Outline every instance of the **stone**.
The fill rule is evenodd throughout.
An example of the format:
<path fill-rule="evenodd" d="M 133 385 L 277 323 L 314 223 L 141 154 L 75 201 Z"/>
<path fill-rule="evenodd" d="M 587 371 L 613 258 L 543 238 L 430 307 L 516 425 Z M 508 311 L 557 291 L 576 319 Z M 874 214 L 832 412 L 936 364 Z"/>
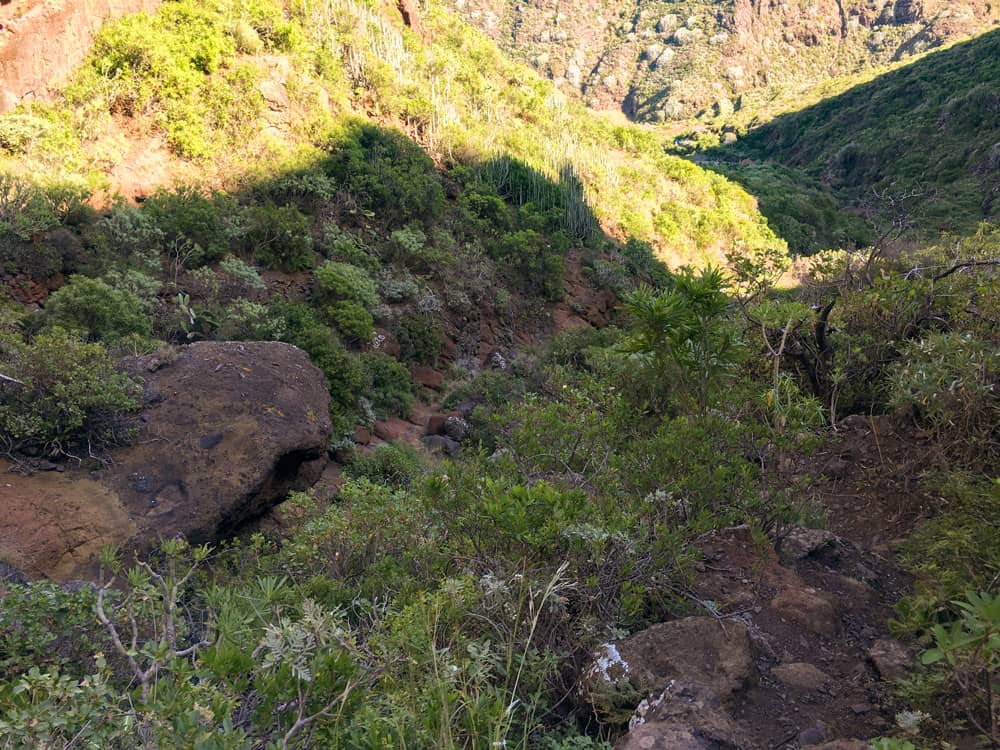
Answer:
<path fill-rule="evenodd" d="M 871 745 L 866 742 L 858 740 L 847 740 L 841 739 L 813 746 L 813 750 L 871 750 Z"/>
<path fill-rule="evenodd" d="M 423 437 L 421 441 L 426 448 L 432 452 L 436 452 L 443 453 L 450 456 L 458 452 L 461 447 L 459 443 L 448 437 L 440 435 L 431 435 Z"/>
<path fill-rule="evenodd" d="M 729 750 L 736 747 L 729 744 L 722 744 L 699 736 L 694 728 L 679 726 L 672 724 L 660 724 L 652 723 L 643 725 L 630 732 L 616 746 L 616 750 Z"/>
<path fill-rule="evenodd" d="M 726 741 L 722 741 L 706 736 L 696 728 L 669 723 L 651 723 L 639 726 L 624 737 L 616 746 L 616 750 L 738 750 L 738 745 Z"/>
<path fill-rule="evenodd" d="M 442 385 L 444 377 L 442 373 L 426 365 L 416 365 L 411 370 L 411 378 L 415 384 L 435 390 L 439 390 Z"/>
<path fill-rule="evenodd" d="M 424 435 L 442 435 L 446 434 L 446 428 L 448 420 L 453 418 L 462 419 L 461 413 L 457 411 L 452 412 L 432 414 L 428 417 L 425 427 Z"/>
<path fill-rule="evenodd" d="M 797 662 L 776 666 L 771 671 L 771 675 L 781 683 L 792 688 L 805 691 L 816 691 L 831 683 L 831 678 L 812 664 Z"/>
<path fill-rule="evenodd" d="M 408 430 L 407 424 L 401 419 L 394 417 L 383 420 L 376 421 L 373 430 L 376 437 L 386 442 L 394 442 L 402 439 Z"/>
<path fill-rule="evenodd" d="M 679 26 L 680 20 L 678 16 L 674 14 L 668 14 L 659 19 L 656 26 L 657 31 L 661 34 L 671 32 Z"/>
<path fill-rule="evenodd" d="M 372 440 L 372 432 L 367 428 L 363 426 L 356 426 L 354 432 L 354 443 L 361 445 L 368 445 Z"/>
<path fill-rule="evenodd" d="M 818 720 L 813 726 L 806 729 L 799 733 L 798 738 L 798 744 L 804 747 L 809 747 L 818 745 L 826 741 L 828 734 L 827 725 L 822 721 Z"/>
<path fill-rule="evenodd" d="M 689 617 L 652 626 L 622 641 L 603 644 L 593 654 L 591 664 L 582 672 L 580 688 L 584 696 L 601 696 L 609 685 L 626 684 L 641 694 L 647 693 L 668 681 L 681 679 L 704 686 L 722 699 L 740 691 L 753 675 L 753 661 L 749 635 L 746 626 L 737 622 L 721 623 L 710 617 Z"/>
<path fill-rule="evenodd" d="M 787 586 L 779 591 L 778 595 L 771 601 L 771 606 L 779 615 L 805 627 L 815 633 L 830 637 L 836 635 L 839 629 L 839 623 L 834 606 L 828 598 L 809 588 Z"/>
<path fill-rule="evenodd" d="M 278 342 L 199 342 L 176 349 L 176 355 L 151 372 L 144 357 L 127 358 L 123 364 L 130 374 L 143 377 L 147 394 L 158 394 L 156 399 L 145 399 L 133 444 L 110 451 L 108 469 L 95 476 L 83 469 L 25 475 L 9 474 L 0 485 L 0 509 L 5 522 L 0 528 L 0 556 L 34 577 L 47 576 L 59 581 L 93 577 L 101 548 L 109 543 L 144 554 L 165 538 L 182 535 L 194 543 L 215 542 L 262 515 L 293 491 L 311 488 L 325 468 L 331 428 L 325 378 L 301 349 Z"/>
<path fill-rule="evenodd" d="M 445 435 L 458 442 L 465 440 L 468 436 L 471 428 L 468 422 L 460 416 L 449 416 L 446 420 L 444 426 L 444 431 Z"/>
<path fill-rule="evenodd" d="M 913 656 L 905 646 L 897 641 L 890 639 L 880 639 L 874 643 L 868 651 L 868 657 L 881 677 L 885 680 L 895 680 L 905 675 L 913 662 Z"/>
<path fill-rule="evenodd" d="M 792 527 L 781 540 L 779 551 L 782 563 L 788 564 L 800 560 L 824 550 L 833 548 L 839 540 L 837 536 L 827 530 L 798 527 Z"/>
<path fill-rule="evenodd" d="M 641 701 L 629 723 L 630 731 L 645 724 L 651 724 L 663 727 L 671 726 L 693 731 L 698 737 L 722 743 L 734 743 L 738 733 L 736 725 L 726 712 L 717 693 L 708 686 L 686 680 L 670 680 L 664 688 Z"/>

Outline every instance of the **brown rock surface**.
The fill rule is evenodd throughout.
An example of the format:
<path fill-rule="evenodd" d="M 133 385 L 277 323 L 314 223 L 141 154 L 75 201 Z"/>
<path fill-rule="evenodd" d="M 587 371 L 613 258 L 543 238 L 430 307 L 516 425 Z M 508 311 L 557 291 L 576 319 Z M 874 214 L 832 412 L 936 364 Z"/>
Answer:
<path fill-rule="evenodd" d="M 887 638 L 883 638 L 876 641 L 868 651 L 868 657 L 882 678 L 888 680 L 893 680 L 905 675 L 913 662 L 913 656 L 905 646 L 897 641 Z"/>
<path fill-rule="evenodd" d="M 599 648 L 590 667 L 585 671 L 582 680 L 585 693 L 590 685 L 599 694 L 601 685 L 627 681 L 640 693 L 647 693 L 669 680 L 680 679 L 705 686 L 711 692 L 723 698 L 737 692 L 753 674 L 753 662 L 748 631 L 742 623 L 728 622 L 724 626 L 711 617 L 688 617 L 683 619 L 657 624 L 615 644 L 606 644 Z"/>
<path fill-rule="evenodd" d="M 142 414 L 140 430 L 133 444 L 111 454 L 110 469 L 93 476 L 82 470 L 69 470 L 62 474 L 6 475 L 0 479 L 0 511 L 7 520 L 0 535 L 0 554 L 32 576 L 47 575 L 61 580 L 93 573 L 94 557 L 104 544 L 117 543 L 125 549 L 147 550 L 163 538 L 181 534 L 196 542 L 214 541 L 265 512 L 292 491 L 309 487 L 318 480 L 327 461 L 326 450 L 331 430 L 324 377 L 300 349 L 276 342 L 237 343 L 201 342 L 182 348 L 173 361 L 148 357 L 131 360 L 130 369 L 144 377 L 147 405 Z"/>
<path fill-rule="evenodd" d="M 771 671 L 772 676 L 785 685 L 802 691 L 816 691 L 831 683 L 831 678 L 812 664 L 801 662 L 794 662 L 774 667 Z"/>
<path fill-rule="evenodd" d="M 829 598 L 813 590 L 805 588 L 788 587 L 779 592 L 770 604 L 776 612 L 818 634 L 831 637 L 837 633 L 839 624 L 835 609 Z"/>

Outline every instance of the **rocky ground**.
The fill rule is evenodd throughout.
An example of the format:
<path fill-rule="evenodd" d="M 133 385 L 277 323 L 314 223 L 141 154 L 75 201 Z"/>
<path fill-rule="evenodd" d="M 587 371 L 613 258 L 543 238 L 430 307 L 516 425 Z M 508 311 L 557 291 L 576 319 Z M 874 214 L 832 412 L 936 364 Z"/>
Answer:
<path fill-rule="evenodd" d="M 629 732 L 617 750 L 770 750 L 815 747 L 830 750 L 863 750 L 869 739 L 891 732 L 897 707 L 891 682 L 904 674 L 913 657 L 887 630 L 892 605 L 909 590 L 910 581 L 893 561 L 891 550 L 919 519 L 929 501 L 912 486 L 927 453 L 918 437 L 891 419 L 855 417 L 847 420 L 828 447 L 807 460 L 820 473 L 815 500 L 828 516 L 828 529 L 785 529 L 777 544 L 761 546 L 745 527 L 709 534 L 699 544 L 704 556 L 696 582 L 687 593 L 700 615 L 663 624 L 600 648 L 582 680 L 583 691 L 600 712 L 631 711 Z M 807 469 L 806 457 L 792 471 Z"/>

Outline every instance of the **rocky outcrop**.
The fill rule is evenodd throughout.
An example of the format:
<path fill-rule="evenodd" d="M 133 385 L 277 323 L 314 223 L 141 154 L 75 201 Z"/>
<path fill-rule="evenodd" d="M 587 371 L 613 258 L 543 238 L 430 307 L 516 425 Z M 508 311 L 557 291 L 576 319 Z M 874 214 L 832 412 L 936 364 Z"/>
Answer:
<path fill-rule="evenodd" d="M 84 59 L 90 50 L 94 37 L 106 20 L 134 12 L 154 10 L 161 0 L 17 0 L 3 5 L 0 11 L 0 112 L 9 111 L 24 99 L 47 99 L 54 91 Z"/>
<path fill-rule="evenodd" d="M 0 482 L 0 509 L 6 521 L 0 534 L 0 556 L 33 576 L 47 575 L 58 580 L 89 575 L 100 547 L 112 543 L 128 549 L 147 550 L 161 539 L 181 534 L 195 542 L 209 542 L 224 537 L 283 500 L 289 491 L 306 489 L 318 480 L 324 468 L 330 432 L 329 399 L 322 374 L 301 350 L 279 342 L 203 342 L 180 348 L 173 357 L 155 355 L 131 360 L 129 370 L 145 379 L 145 404 L 136 438 L 130 446 L 111 453 L 105 470 L 89 472 L 69 466 L 67 472 L 29 475 L 6 474 Z"/>
<path fill-rule="evenodd" d="M 620 109 L 633 118 L 648 120 L 727 117 L 738 104 L 740 95 L 753 90 L 805 89 L 832 76 L 856 72 L 858 58 L 878 66 L 990 28 L 1000 17 L 1000 7 L 985 0 L 868 0 L 848 3 L 835 0 L 796 3 L 767 0 L 740 0 L 727 4 L 676 0 L 666 7 L 651 3 L 608 3 L 601 0 L 585 0 L 570 8 L 553 0 L 536 0 L 514 3 L 503 0 L 449 0 L 457 13 L 566 90 L 580 95 L 595 109 Z"/>

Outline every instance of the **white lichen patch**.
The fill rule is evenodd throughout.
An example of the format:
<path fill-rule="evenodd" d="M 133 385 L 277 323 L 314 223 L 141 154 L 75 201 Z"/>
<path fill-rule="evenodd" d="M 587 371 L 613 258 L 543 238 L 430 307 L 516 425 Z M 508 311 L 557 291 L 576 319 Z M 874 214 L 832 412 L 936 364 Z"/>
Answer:
<path fill-rule="evenodd" d="M 594 662 L 588 670 L 588 677 L 595 677 L 609 684 L 618 682 L 628 677 L 630 673 L 630 667 L 626 660 L 622 657 L 615 643 L 605 643 L 598 647 L 594 656 Z"/>

